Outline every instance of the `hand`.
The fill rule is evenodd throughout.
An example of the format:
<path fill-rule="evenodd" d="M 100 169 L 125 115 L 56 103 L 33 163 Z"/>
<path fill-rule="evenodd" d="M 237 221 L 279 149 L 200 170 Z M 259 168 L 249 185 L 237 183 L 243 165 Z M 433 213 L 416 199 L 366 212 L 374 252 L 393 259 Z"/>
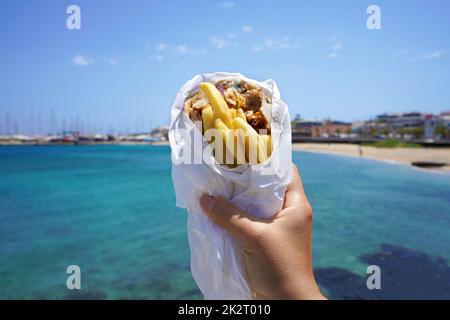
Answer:
<path fill-rule="evenodd" d="M 200 200 L 202 208 L 212 221 L 227 231 L 239 241 L 243 248 L 244 268 L 247 280 L 255 298 L 260 299 L 325 299 L 318 287 L 313 276 L 311 255 L 312 209 L 304 193 L 302 183 L 296 167 L 292 166 L 292 180 L 286 192 L 283 209 L 270 220 L 260 220 L 253 217 L 223 198 L 217 198 L 207 195 L 203 195 Z"/>

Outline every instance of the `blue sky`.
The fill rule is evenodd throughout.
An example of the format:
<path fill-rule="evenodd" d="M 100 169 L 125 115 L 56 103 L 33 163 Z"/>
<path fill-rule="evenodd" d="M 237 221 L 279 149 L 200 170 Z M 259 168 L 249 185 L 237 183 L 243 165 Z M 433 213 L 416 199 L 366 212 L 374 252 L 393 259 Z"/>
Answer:
<path fill-rule="evenodd" d="M 4 129 L 7 116 L 24 132 L 49 131 L 52 109 L 57 127 L 81 124 L 87 129 L 99 131 L 135 131 L 168 123 L 171 104 L 181 85 L 197 73 L 220 71 L 239 72 L 259 80 L 275 79 L 293 116 L 298 113 L 307 118 L 318 119 L 326 117 L 349 121 L 368 118 L 383 112 L 416 110 L 437 113 L 450 108 L 450 1 L 443 0 L 423 1 L 416 0 L 374 1 L 354 0 L 330 1 L 156 1 L 80 0 L 64 1 L 48 0 L 34 1 L 17 0 L 2 3 L 0 13 L 0 127 Z M 371 3 L 381 7 L 382 30 L 368 30 L 366 26 L 366 9 Z M 71 3 L 81 7 L 81 30 L 67 30 L 66 25 L 66 9 Z"/>

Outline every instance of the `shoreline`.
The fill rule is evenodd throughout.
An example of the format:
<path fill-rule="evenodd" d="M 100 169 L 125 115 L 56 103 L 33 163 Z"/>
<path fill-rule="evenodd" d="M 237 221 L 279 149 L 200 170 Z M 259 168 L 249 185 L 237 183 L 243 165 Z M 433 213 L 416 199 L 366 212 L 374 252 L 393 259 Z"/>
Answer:
<path fill-rule="evenodd" d="M 386 148 L 380 148 L 368 146 L 360 146 L 356 144 L 340 144 L 332 143 L 328 144 L 314 143 L 293 143 L 292 146 L 293 151 L 301 151 L 321 153 L 373 160 L 387 163 L 404 165 L 429 172 L 441 172 L 450 173 L 450 148 L 394 148 L 390 149 Z M 446 166 L 438 168 L 423 168 L 411 165 L 412 163 L 417 161 L 427 161 L 448 163 Z M 360 149 L 362 154 L 360 156 Z"/>
<path fill-rule="evenodd" d="M 450 148 L 380 148 L 369 146 L 361 146 L 357 144 L 323 143 L 292 143 L 292 151 L 300 151 L 335 155 L 379 161 L 392 164 L 405 165 L 415 169 L 428 172 L 445 173 L 450 174 Z M 164 141 L 150 142 L 124 141 L 116 142 L 101 142 L 72 144 L 60 143 L 38 144 L 16 143 L 18 144 L 4 144 L 0 143 L 0 148 L 3 146 L 93 146 L 169 146 L 169 141 Z M 447 163 L 447 165 L 442 167 L 425 168 L 411 165 L 417 161 L 426 161 Z"/>

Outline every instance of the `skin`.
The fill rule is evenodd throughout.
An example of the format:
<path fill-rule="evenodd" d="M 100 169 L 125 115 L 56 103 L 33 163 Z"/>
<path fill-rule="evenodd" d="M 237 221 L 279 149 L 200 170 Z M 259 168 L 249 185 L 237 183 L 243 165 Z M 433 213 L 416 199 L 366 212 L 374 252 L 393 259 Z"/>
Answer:
<path fill-rule="evenodd" d="M 200 198 L 201 207 L 209 218 L 216 224 L 226 230 L 239 241 L 243 249 L 244 259 L 244 266 L 248 283 L 256 299 L 284 299 L 307 300 L 320 300 L 325 298 L 321 293 L 315 281 L 312 269 L 311 246 L 312 224 L 312 209 L 306 197 L 297 168 L 292 166 L 292 180 L 286 192 L 283 209 L 270 220 L 258 220 L 223 198 L 210 196 L 205 194 Z"/>

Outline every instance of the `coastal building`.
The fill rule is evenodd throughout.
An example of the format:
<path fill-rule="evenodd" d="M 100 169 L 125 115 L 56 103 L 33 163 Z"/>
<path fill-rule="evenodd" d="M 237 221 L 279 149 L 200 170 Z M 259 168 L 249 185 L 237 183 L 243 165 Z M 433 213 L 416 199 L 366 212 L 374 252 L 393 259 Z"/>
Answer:
<path fill-rule="evenodd" d="M 322 134 L 323 136 L 332 137 L 339 137 L 345 135 L 349 135 L 351 132 L 351 123 L 340 121 L 324 121 L 322 124 Z"/>
<path fill-rule="evenodd" d="M 340 121 L 325 120 L 321 121 L 308 120 L 300 119 L 295 119 L 292 124 L 292 130 L 295 135 L 302 137 L 309 137 L 313 138 L 324 137 L 338 137 L 342 135 L 347 135 L 351 133 L 352 124 Z"/>
<path fill-rule="evenodd" d="M 301 119 L 297 119 L 297 120 L 293 122 L 292 129 L 293 133 L 297 134 L 298 136 L 305 137 L 320 137 L 321 132 L 320 128 L 321 126 L 321 122 L 319 121 L 305 120 Z"/>
<path fill-rule="evenodd" d="M 168 140 L 168 136 L 169 128 L 168 126 L 163 126 L 153 129 L 151 132 L 151 136 L 154 138 L 156 138 L 162 141 L 164 141 Z"/>
<path fill-rule="evenodd" d="M 446 111 L 448 112 L 442 112 L 437 118 L 437 124 L 436 131 L 435 133 L 437 138 L 441 140 L 450 140 L 450 111 Z"/>
<path fill-rule="evenodd" d="M 434 138 L 436 134 L 436 128 L 438 124 L 439 118 L 436 116 L 432 114 L 426 114 L 424 118 L 424 124 L 423 122 L 424 132 L 424 139 L 430 140 Z"/>
<path fill-rule="evenodd" d="M 401 113 L 383 114 L 376 117 L 377 122 L 386 124 L 386 126 L 392 129 L 404 128 L 417 127 L 423 126 L 424 121 L 426 115 L 422 113 L 418 112 L 409 112 L 407 113 Z"/>
<path fill-rule="evenodd" d="M 358 120 L 351 123 L 351 130 L 352 134 L 357 134 L 363 130 L 365 123 L 365 121 Z"/>
<path fill-rule="evenodd" d="M 358 133 L 362 136 L 378 138 L 392 138 L 408 140 L 412 139 L 439 140 L 446 140 L 450 139 L 450 112 L 443 112 L 438 115 L 428 113 L 414 112 L 408 112 L 406 113 L 387 113 L 376 116 L 375 118 L 364 122 L 363 126 L 358 129 Z"/>
<path fill-rule="evenodd" d="M 138 133 L 136 134 L 130 134 L 124 137 L 123 141 L 136 142 L 148 142 L 152 140 L 152 135 L 148 133 Z"/>
<path fill-rule="evenodd" d="M 369 137 L 382 138 L 398 138 L 407 139 L 420 138 L 424 137 L 425 129 L 425 124 L 427 124 L 427 133 L 428 135 L 432 134 L 434 123 L 433 118 L 426 114 L 418 112 L 408 112 L 406 113 L 385 113 L 377 116 L 373 119 L 365 122 L 360 133 L 361 134 Z"/>
<path fill-rule="evenodd" d="M 440 124 L 449 129 L 450 129 L 450 111 L 445 111 L 447 112 L 443 112 L 438 116 L 438 120 Z"/>
<path fill-rule="evenodd" d="M 84 135 L 79 135 L 78 140 L 79 142 L 86 143 L 96 143 L 107 142 L 115 140 L 114 136 L 110 135 L 100 134 L 86 134 Z"/>
<path fill-rule="evenodd" d="M 26 144 L 34 144 L 38 141 L 37 139 L 39 138 L 35 137 L 31 137 L 24 135 L 16 134 L 18 135 L 0 135 L 0 145 L 7 145 Z"/>

